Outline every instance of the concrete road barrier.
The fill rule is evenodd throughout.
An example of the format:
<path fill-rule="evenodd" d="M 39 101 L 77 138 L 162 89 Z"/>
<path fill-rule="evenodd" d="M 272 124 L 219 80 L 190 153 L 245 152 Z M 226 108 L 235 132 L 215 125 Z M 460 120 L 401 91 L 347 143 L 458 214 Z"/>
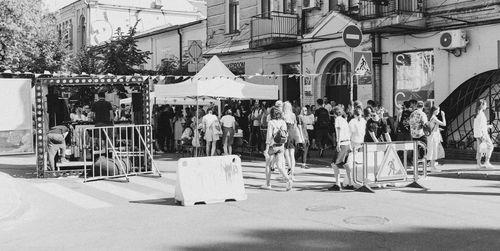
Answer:
<path fill-rule="evenodd" d="M 218 203 L 233 200 L 235 201 L 246 200 L 247 196 L 245 190 L 242 172 L 241 159 L 235 155 L 230 155 L 226 156 L 205 157 L 189 158 L 182 158 L 178 160 L 177 181 L 175 193 L 175 198 L 176 202 L 184 206 L 202 203 L 208 204 L 213 203 Z"/>

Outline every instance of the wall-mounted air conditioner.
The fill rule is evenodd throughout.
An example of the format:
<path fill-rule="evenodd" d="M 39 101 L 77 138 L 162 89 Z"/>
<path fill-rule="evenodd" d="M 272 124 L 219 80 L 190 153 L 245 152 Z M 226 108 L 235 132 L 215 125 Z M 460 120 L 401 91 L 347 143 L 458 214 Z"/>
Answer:
<path fill-rule="evenodd" d="M 441 32 L 439 38 L 440 36 L 440 49 L 451 50 L 453 49 L 464 48 L 466 47 L 469 41 L 467 38 L 466 30 L 459 29 L 457 30 L 452 30 Z"/>

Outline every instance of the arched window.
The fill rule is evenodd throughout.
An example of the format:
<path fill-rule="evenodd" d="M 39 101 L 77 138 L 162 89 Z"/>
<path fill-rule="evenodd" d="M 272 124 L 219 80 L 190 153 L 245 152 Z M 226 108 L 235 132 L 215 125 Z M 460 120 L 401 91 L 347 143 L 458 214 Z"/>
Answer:
<path fill-rule="evenodd" d="M 80 29 L 79 29 L 81 33 L 80 38 L 80 48 L 84 48 L 86 44 L 86 21 L 84 16 L 82 15 L 81 14 L 80 21 Z"/>
<path fill-rule="evenodd" d="M 339 85 L 347 85 L 350 83 L 351 79 L 350 77 L 351 73 L 351 67 L 350 62 L 343 58 L 339 58 L 339 59 L 334 60 L 329 67 L 328 67 L 326 72 L 324 72 L 328 75 L 326 76 L 327 80 L 326 85 L 332 86 Z"/>

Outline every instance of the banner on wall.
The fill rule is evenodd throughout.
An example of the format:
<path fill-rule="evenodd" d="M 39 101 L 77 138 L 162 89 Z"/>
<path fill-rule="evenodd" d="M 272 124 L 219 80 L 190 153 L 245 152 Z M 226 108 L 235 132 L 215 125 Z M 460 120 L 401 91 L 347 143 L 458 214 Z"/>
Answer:
<path fill-rule="evenodd" d="M 0 78 L 0 86 L 2 86 L 2 92 L 0 92 L 0 114 L 2 118 L 0 121 L 0 155 L 6 155 L 24 153 L 33 153 L 33 126 L 31 98 L 31 79 L 4 79 Z"/>
<path fill-rule="evenodd" d="M 427 51 L 422 51 L 398 53 L 394 54 L 395 80 L 395 97 L 394 97 L 396 105 L 401 105 L 405 101 L 412 99 L 425 102 L 427 101 L 432 102 L 434 99 L 434 54 L 432 50 Z"/>

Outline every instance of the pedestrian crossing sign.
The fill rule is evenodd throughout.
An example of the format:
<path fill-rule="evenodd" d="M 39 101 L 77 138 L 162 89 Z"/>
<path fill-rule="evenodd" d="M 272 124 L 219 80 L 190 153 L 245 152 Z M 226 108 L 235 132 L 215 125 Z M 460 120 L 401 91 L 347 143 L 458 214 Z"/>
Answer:
<path fill-rule="evenodd" d="M 376 176 L 376 181 L 389 181 L 402 180 L 406 180 L 407 176 L 407 172 L 398 156 L 394 146 L 391 145 L 387 147 L 384 157 L 378 170 Z"/>
<path fill-rule="evenodd" d="M 371 85 L 373 81 L 373 60 L 372 53 L 370 52 L 366 52 L 362 51 L 364 52 L 353 52 L 353 74 L 355 77 L 355 83 L 358 85 Z"/>
<path fill-rule="evenodd" d="M 355 75 L 366 75 L 371 74 L 371 63 L 370 65 L 365 56 L 365 55 L 362 54 L 358 61 L 357 62 L 354 72 Z"/>

